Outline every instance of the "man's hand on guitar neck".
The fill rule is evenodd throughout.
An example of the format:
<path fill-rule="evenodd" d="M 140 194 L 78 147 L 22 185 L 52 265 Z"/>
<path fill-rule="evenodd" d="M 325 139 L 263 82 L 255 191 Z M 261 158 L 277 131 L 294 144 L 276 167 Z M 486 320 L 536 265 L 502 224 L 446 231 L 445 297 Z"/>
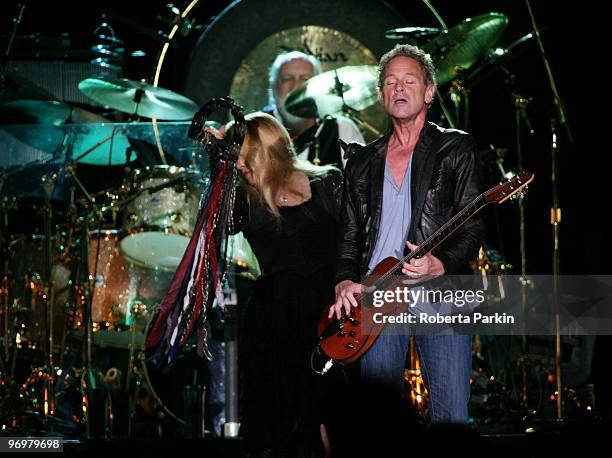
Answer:
<path fill-rule="evenodd" d="M 429 252 L 419 259 L 412 258 L 409 263 L 404 263 L 402 269 L 402 273 L 410 277 L 416 278 L 426 276 L 438 276 L 443 275 L 445 271 L 443 263 Z M 407 241 L 406 244 L 411 251 L 413 251 L 419 247 Z"/>

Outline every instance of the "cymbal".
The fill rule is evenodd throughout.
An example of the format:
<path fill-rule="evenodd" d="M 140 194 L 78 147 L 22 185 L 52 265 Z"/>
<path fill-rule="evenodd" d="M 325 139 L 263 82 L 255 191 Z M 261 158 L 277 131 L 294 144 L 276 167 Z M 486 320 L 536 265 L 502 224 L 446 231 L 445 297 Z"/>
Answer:
<path fill-rule="evenodd" d="M 400 28 L 390 29 L 385 32 L 385 37 L 389 39 L 397 39 L 402 40 L 408 38 L 420 38 L 427 37 L 438 34 L 442 32 L 442 30 L 438 28 L 424 27 L 404 27 Z"/>
<path fill-rule="evenodd" d="M 23 100 L 16 100 L 6 103 L 0 107 L 0 122 L 7 124 L 50 124 L 58 126 L 68 123 L 79 123 L 100 122 L 105 121 L 105 118 L 83 109 L 76 107 L 54 100 L 33 100 L 25 99 Z"/>
<path fill-rule="evenodd" d="M 33 82 L 12 72 L 6 72 L 0 76 L 0 104 L 15 100 L 23 99 L 52 100 L 56 99 L 53 95 Z"/>
<path fill-rule="evenodd" d="M 91 152 L 79 159 L 79 163 L 104 166 L 109 165 L 120 165 L 126 162 L 125 150 L 130 146 L 127 137 L 121 133 L 105 118 L 89 111 L 60 102 L 51 100 L 15 100 L 0 106 L 0 123 L 9 124 L 38 124 L 44 126 L 29 128 L 25 126 L 7 127 L 9 132 L 20 140 L 37 149 L 49 153 L 55 153 L 61 149 L 67 139 L 71 143 L 74 160 L 93 147 Z M 93 149 L 100 142 L 110 137 L 108 140 Z"/>
<path fill-rule="evenodd" d="M 377 65 L 362 65 L 360 66 L 346 66 L 317 75 L 307 81 L 299 88 L 291 92 L 285 100 L 285 108 L 295 116 L 306 118 L 322 117 L 342 113 L 344 104 L 353 109 L 359 111 L 367 108 L 375 104 L 378 98 L 377 89 Z"/>
<path fill-rule="evenodd" d="M 431 55 L 436 67 L 438 84 L 443 84 L 452 80 L 463 70 L 470 68 L 473 64 L 486 55 L 490 48 L 497 42 L 509 22 L 507 17 L 500 13 L 488 13 L 472 18 L 468 18 L 434 38 L 424 45 L 423 49 Z"/>
<path fill-rule="evenodd" d="M 164 120 L 190 120 L 198 109 L 197 105 L 189 99 L 175 92 L 148 84 L 127 79 L 102 76 L 88 78 L 81 81 L 78 86 L 79 90 L 91 99 L 98 103 L 126 113 L 148 118 L 154 118 Z"/>
<path fill-rule="evenodd" d="M 470 72 L 465 81 L 470 87 L 474 87 L 487 78 L 491 73 L 512 60 L 517 58 L 523 54 L 527 49 L 526 45 L 534 41 L 534 34 L 531 32 L 516 40 L 506 47 L 498 47 L 489 51 L 488 55 L 483 60 L 475 69 Z"/>

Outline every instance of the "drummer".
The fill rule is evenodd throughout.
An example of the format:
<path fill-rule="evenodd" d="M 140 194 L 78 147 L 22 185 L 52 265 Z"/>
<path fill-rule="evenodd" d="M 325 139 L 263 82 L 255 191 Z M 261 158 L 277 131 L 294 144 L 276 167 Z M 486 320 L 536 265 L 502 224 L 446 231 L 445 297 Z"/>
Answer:
<path fill-rule="evenodd" d="M 269 104 L 261 110 L 271 114 L 284 124 L 290 133 L 299 159 L 306 159 L 317 165 L 324 165 L 331 164 L 343 167 L 346 162 L 338 143 L 338 139 L 348 142 L 365 143 L 363 136 L 355 124 L 348 118 L 340 116 L 323 120 L 315 118 L 303 118 L 292 115 L 285 109 L 284 102 L 290 92 L 302 86 L 304 82 L 321 72 L 321 64 L 316 57 L 297 51 L 278 54 L 269 70 Z"/>

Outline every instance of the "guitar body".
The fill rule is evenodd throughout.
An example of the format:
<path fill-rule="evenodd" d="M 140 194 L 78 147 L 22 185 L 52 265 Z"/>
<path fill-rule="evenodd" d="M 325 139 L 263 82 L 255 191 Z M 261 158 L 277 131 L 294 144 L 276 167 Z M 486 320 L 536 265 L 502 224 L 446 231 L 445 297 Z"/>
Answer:
<path fill-rule="evenodd" d="M 352 309 L 351 315 L 338 320 L 335 315 L 328 319 L 329 308 L 333 305 L 333 301 L 323 311 L 319 323 L 319 346 L 325 355 L 335 361 L 346 364 L 351 363 L 358 359 L 371 347 L 384 328 L 384 324 L 373 323 L 368 318 L 368 322 L 362 322 L 362 311 L 364 306 L 361 302 L 360 298 L 356 297 L 359 306 Z M 390 257 L 380 262 L 370 274 L 374 279 L 389 272 L 400 260 Z M 382 307 L 376 309 L 377 313 L 387 315 L 397 313 L 397 304 L 387 304 Z"/>

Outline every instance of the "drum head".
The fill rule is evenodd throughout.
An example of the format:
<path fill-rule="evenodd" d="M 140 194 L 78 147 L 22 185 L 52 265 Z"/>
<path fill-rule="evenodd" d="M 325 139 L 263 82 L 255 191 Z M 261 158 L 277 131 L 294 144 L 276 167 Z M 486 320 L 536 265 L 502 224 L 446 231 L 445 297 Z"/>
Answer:
<path fill-rule="evenodd" d="M 188 245 L 190 239 L 188 237 L 176 234 L 168 234 L 161 232 L 140 232 L 128 236 L 121 241 L 120 248 L 123 255 L 131 263 L 152 269 L 173 270 L 177 268 Z"/>
<path fill-rule="evenodd" d="M 199 172 L 176 167 L 158 166 L 156 167 L 135 170 L 131 178 L 133 185 L 132 193 L 126 201 L 130 202 L 123 206 L 123 229 L 126 233 L 155 232 L 178 234 L 189 237 L 192 233 L 197 221 L 200 199 L 206 183 Z M 183 251 L 176 255 L 182 257 Z M 173 243 L 166 240 L 162 243 Z"/>

